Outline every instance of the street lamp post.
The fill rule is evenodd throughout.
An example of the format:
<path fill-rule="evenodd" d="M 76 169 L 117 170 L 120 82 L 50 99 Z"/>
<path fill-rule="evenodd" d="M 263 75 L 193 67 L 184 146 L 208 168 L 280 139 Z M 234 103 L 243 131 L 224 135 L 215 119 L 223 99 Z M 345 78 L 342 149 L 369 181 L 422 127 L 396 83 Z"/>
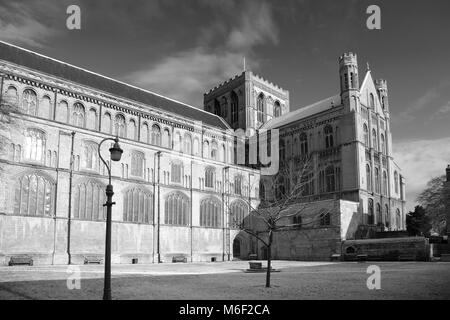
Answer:
<path fill-rule="evenodd" d="M 123 151 L 120 147 L 118 137 L 114 138 L 106 138 L 101 141 L 98 147 L 98 153 L 100 158 L 106 167 L 108 171 L 109 184 L 107 185 L 106 190 L 107 202 L 103 205 L 107 207 L 106 228 L 105 253 L 105 258 L 104 265 L 105 263 L 104 280 L 104 287 L 103 300 L 111 300 L 111 225 L 112 205 L 116 204 L 112 201 L 113 191 L 113 187 L 111 183 L 111 170 L 107 163 L 101 155 L 101 145 L 106 141 L 110 140 L 115 142 L 112 148 L 109 149 L 110 155 L 112 161 L 120 161 Z"/>

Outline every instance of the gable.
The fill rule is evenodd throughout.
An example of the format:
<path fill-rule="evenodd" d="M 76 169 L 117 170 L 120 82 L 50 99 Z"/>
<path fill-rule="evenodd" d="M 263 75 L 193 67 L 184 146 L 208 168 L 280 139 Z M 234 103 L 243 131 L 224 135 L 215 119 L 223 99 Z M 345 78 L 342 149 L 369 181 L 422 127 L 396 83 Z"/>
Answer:
<path fill-rule="evenodd" d="M 360 103 L 367 107 L 371 107 L 371 94 L 373 95 L 374 105 L 374 112 L 380 114 L 380 115 L 384 115 L 379 97 L 370 71 L 368 71 L 361 86 L 360 91 Z"/>

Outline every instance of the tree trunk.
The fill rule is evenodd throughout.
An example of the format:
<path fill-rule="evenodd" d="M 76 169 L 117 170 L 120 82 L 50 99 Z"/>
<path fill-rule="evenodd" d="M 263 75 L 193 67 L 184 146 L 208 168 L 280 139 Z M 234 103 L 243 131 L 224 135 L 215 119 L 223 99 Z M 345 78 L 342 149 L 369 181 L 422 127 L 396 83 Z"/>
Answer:
<path fill-rule="evenodd" d="M 271 268 L 271 249 L 273 234 L 271 229 L 269 232 L 269 239 L 267 249 L 267 263 L 266 282 L 266 287 L 269 288 L 270 286 Z"/>

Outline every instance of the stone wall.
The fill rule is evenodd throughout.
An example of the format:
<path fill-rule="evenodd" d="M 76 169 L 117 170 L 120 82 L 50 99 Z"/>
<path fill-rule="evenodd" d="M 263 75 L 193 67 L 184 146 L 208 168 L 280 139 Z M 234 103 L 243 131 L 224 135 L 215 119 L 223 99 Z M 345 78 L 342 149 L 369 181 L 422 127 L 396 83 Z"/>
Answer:
<path fill-rule="evenodd" d="M 404 259 L 405 260 L 427 260 L 429 255 L 429 247 L 428 240 L 423 237 L 409 237 L 405 238 L 368 239 L 360 240 L 348 240 L 343 242 L 342 246 L 345 260 L 356 260 L 357 255 L 367 255 L 367 260 L 382 260 L 395 261 Z"/>

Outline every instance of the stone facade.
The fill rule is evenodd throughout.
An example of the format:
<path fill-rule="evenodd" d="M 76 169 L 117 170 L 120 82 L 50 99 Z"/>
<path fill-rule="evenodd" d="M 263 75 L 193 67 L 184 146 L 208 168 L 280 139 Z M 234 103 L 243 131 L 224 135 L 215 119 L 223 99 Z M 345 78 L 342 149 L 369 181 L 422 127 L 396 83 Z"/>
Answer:
<path fill-rule="evenodd" d="M 394 162 L 392 150 L 392 135 L 390 125 L 390 110 L 386 80 L 373 80 L 371 71 L 368 69 L 360 86 L 357 58 L 356 54 L 346 53 L 339 58 L 340 93 L 336 95 L 313 104 L 290 112 L 288 107 L 282 108 L 282 112 L 276 116 L 270 103 L 263 102 L 264 112 L 270 114 L 260 126 L 249 125 L 243 129 L 257 129 L 261 132 L 272 129 L 280 129 L 280 162 L 292 167 L 306 157 L 311 159 L 312 172 L 311 187 L 303 201 L 312 202 L 328 199 L 341 199 L 359 203 L 360 225 L 383 225 L 383 230 L 405 230 L 405 180 L 398 165 Z M 248 102 L 244 107 L 250 110 L 256 110 L 257 99 L 261 94 L 253 82 L 246 83 L 244 79 L 256 77 L 247 71 L 241 75 L 224 83 L 205 94 L 205 109 L 212 112 L 211 108 L 213 100 L 236 90 L 252 93 Z M 262 177 L 262 188 L 265 199 L 274 199 L 277 187 L 273 182 L 273 177 Z M 282 106 L 289 106 L 289 102 L 280 98 L 288 99 L 289 95 L 282 88 L 274 87 L 270 93 L 262 92 L 264 97 L 268 94 L 272 94 L 282 101 Z"/>
<path fill-rule="evenodd" d="M 0 264 L 7 264 L 12 256 L 28 255 L 32 257 L 35 264 L 54 264 L 83 263 L 85 258 L 91 256 L 103 256 L 105 239 L 105 187 L 108 183 L 107 169 L 99 160 L 97 149 L 102 139 L 118 136 L 124 153 L 120 162 L 110 162 L 114 189 L 112 216 L 112 263 L 132 263 L 171 262 L 173 256 L 182 255 L 189 261 L 229 260 L 233 258 L 232 243 L 237 231 L 232 221 L 237 213 L 230 209 L 233 203 L 258 204 L 259 171 L 233 164 L 233 137 L 222 120 L 203 111 L 154 94 L 1 42 L 0 59 L 0 90 L 2 101 L 17 107 L 20 112 L 12 115 L 13 125 L 4 133 L 9 139 L 9 146 L 1 156 L 0 215 Z M 113 93 L 121 90 L 125 93 L 133 89 L 136 100 Z M 110 142 L 102 144 L 102 155 L 108 159 Z M 142 103 L 147 98 L 158 102 L 153 105 Z M 180 109 L 178 114 L 167 110 L 171 107 Z M 99 87 L 93 87 L 85 83 L 96 83 Z M 68 78 L 77 75 L 77 81 Z"/>
<path fill-rule="evenodd" d="M 233 129 L 246 129 L 248 135 L 271 129 L 280 130 L 280 160 L 291 167 L 307 155 L 312 161 L 309 192 L 292 204 L 290 211 L 306 205 L 299 223 L 292 229 L 275 236 L 274 259 L 328 259 L 330 254 L 340 252 L 340 241 L 364 235 L 368 229 L 405 230 L 404 179 L 393 159 L 387 88 L 385 80 L 374 81 L 369 70 L 360 87 L 356 54 L 345 54 L 339 60 L 341 93 L 307 107 L 290 112 L 289 92 L 247 70 L 205 94 L 204 111 L 170 99 L 14 46 L 0 42 L 0 101 L 17 107 L 19 112 L 12 114 L 13 125 L 4 133 L 9 139 L 9 147 L 0 157 L 1 172 L 0 197 L 0 264 L 7 264 L 11 256 L 30 255 L 36 264 L 83 263 L 88 256 L 102 257 L 104 253 L 105 223 L 104 193 L 108 180 L 106 167 L 99 160 L 97 149 L 103 139 L 118 136 L 124 153 L 120 162 L 110 162 L 114 191 L 112 219 L 112 263 L 136 263 L 170 262 L 174 256 L 184 256 L 189 261 L 224 261 L 255 254 L 264 258 L 264 250 L 259 243 L 237 228 L 235 223 L 248 217 L 250 207 L 257 207 L 261 198 L 272 200 L 281 186 L 274 184 L 271 176 L 261 177 L 261 170 L 236 164 L 236 143 Z M 106 158 L 111 143 L 102 144 L 101 154 Z M 250 218 L 250 228 L 263 232 Z"/>

